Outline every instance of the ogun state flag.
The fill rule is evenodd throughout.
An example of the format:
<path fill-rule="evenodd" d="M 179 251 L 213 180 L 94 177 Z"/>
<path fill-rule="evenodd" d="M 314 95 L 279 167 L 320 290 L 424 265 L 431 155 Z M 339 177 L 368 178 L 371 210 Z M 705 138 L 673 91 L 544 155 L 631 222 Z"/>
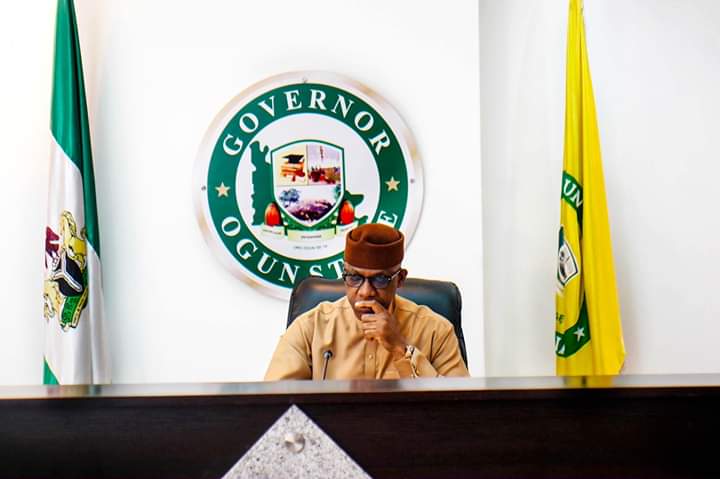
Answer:
<path fill-rule="evenodd" d="M 557 375 L 609 375 L 619 373 L 624 361 L 625 354 L 611 244 L 598 129 L 585 38 L 582 0 L 570 0 L 567 54 L 565 134 L 561 200 L 561 223 L 559 231 L 556 308 L 556 329 L 555 346 Z"/>
<path fill-rule="evenodd" d="M 43 383 L 48 384 L 81 384 L 108 383 L 110 379 L 109 357 L 104 335 L 99 238 L 92 159 L 82 66 L 73 0 L 58 0 L 56 30 L 51 122 L 51 146 L 50 177 L 45 247 L 45 276 L 43 286 L 43 314 L 46 325 Z"/>

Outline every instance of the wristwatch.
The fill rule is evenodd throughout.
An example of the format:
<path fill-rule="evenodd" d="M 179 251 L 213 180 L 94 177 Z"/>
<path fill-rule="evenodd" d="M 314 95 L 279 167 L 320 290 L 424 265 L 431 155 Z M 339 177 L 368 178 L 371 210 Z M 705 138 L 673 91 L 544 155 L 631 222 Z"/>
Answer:
<path fill-rule="evenodd" d="M 403 358 L 409 361 L 411 369 L 411 378 L 417 378 L 418 376 L 417 366 L 413 358 L 416 349 L 415 346 L 408 344 L 406 346 L 405 353 Z"/>
<path fill-rule="evenodd" d="M 411 359 L 413 355 L 415 350 L 415 346 L 409 344 L 407 345 L 406 345 L 404 357 L 406 359 Z"/>

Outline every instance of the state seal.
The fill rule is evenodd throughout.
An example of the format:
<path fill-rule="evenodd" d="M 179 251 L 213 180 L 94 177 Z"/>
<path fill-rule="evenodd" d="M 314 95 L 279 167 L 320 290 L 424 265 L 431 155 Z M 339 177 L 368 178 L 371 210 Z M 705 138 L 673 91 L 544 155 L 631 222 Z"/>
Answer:
<path fill-rule="evenodd" d="M 195 168 L 194 198 L 198 220 L 206 241 L 222 264 L 238 277 L 276 297 L 287 298 L 295 282 L 309 275 L 336 279 L 341 277 L 345 234 L 354 227 L 369 222 L 384 223 L 402 230 L 409 244 L 419 220 L 423 198 L 422 166 L 413 137 L 398 113 L 376 93 L 358 82 L 339 75 L 325 72 L 297 72 L 273 76 L 250 87 L 229 102 L 211 124 L 201 144 Z"/>

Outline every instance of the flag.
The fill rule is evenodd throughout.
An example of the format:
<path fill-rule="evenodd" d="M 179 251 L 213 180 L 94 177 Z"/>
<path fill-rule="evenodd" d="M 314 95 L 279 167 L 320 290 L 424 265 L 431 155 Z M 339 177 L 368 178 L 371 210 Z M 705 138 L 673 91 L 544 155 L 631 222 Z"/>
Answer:
<path fill-rule="evenodd" d="M 110 382 L 109 356 L 104 333 L 99 237 L 91 147 L 81 58 L 73 0 L 58 0 L 51 114 L 51 149 L 49 191 L 45 246 L 45 272 L 43 286 L 43 315 L 46 321 L 43 384 L 93 384 Z"/>
<path fill-rule="evenodd" d="M 569 376 L 586 375 L 610 375 L 619 373 L 624 361 L 625 353 L 613 260 L 597 123 L 585 38 L 582 0 L 570 0 L 567 54 L 565 136 L 561 194 L 561 223 L 559 233 L 556 306 L 556 326 L 555 345 L 557 374 Z"/>

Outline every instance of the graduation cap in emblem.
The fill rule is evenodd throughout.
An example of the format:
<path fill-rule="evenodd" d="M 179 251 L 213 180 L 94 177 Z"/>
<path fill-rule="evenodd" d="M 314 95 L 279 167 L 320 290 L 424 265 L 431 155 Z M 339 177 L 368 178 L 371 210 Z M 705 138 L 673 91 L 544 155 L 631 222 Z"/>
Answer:
<path fill-rule="evenodd" d="M 300 162 L 304 157 L 304 155 L 300 154 L 289 154 L 282 157 L 288 159 L 288 163 L 295 164 L 300 163 Z"/>

